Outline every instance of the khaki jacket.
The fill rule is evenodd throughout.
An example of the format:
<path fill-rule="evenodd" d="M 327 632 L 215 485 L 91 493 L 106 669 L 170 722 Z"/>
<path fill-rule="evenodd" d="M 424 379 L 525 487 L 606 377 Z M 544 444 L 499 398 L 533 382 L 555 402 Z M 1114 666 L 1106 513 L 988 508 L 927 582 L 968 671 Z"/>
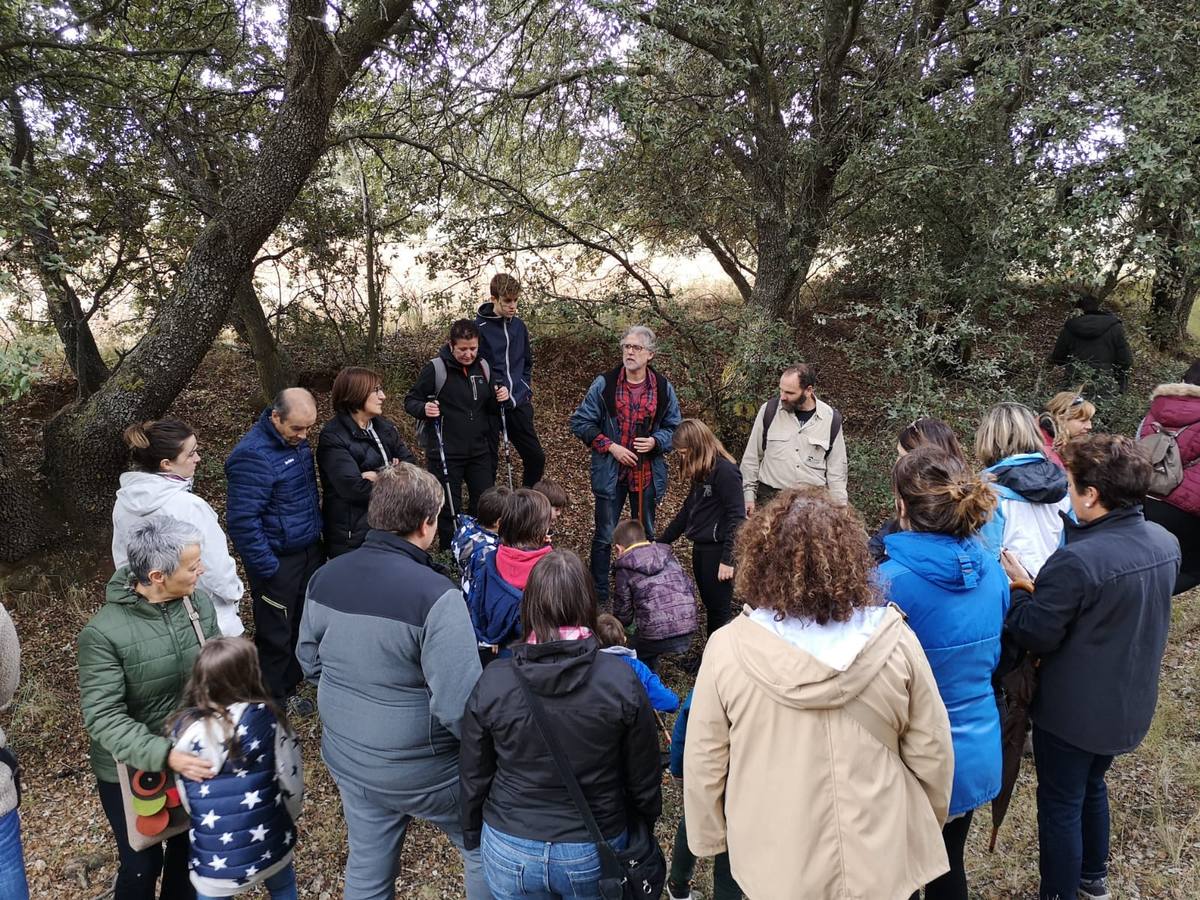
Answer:
<path fill-rule="evenodd" d="M 902 900 L 949 869 L 940 829 L 947 813 L 953 774 L 953 752 L 948 718 L 924 652 L 896 608 L 870 610 L 863 621 L 856 656 L 852 638 L 842 642 L 843 661 L 828 664 L 743 614 L 710 638 L 695 687 L 684 754 L 685 811 L 689 846 L 697 856 L 712 856 L 728 849 L 734 878 L 751 900 Z M 811 623 L 804 631 L 819 638 L 824 630 Z M 819 651 L 822 659 L 837 655 L 837 646 Z M 894 744 L 889 750 L 876 734 Z"/>
<path fill-rule="evenodd" d="M 765 453 L 762 444 L 762 431 L 766 404 L 760 405 L 740 466 L 743 479 L 743 492 L 745 501 L 756 501 L 759 483 L 779 489 L 801 486 L 826 488 L 833 500 L 845 504 L 848 500 L 848 460 L 843 427 L 832 441 L 833 409 L 818 398 L 814 414 L 802 427 L 796 416 L 780 405 L 768 431 Z"/>

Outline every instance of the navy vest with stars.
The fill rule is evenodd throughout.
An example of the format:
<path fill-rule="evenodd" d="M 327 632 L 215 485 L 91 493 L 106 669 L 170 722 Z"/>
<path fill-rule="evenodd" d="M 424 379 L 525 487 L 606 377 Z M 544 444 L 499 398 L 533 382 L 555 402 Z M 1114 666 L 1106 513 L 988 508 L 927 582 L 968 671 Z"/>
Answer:
<path fill-rule="evenodd" d="M 294 824 L 285 807 L 275 771 L 275 732 L 277 725 L 273 713 L 262 704 L 252 704 L 245 709 L 237 727 L 241 752 L 240 758 L 228 759 L 218 775 L 202 783 L 184 779 L 192 821 L 190 867 L 197 875 L 245 884 L 254 880 L 257 874 L 278 863 L 294 846 L 296 837 Z"/>

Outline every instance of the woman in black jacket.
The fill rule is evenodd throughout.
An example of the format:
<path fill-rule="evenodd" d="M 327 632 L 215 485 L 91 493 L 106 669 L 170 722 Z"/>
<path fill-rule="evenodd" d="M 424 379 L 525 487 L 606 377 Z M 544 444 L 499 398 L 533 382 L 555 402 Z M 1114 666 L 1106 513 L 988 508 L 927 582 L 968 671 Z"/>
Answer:
<path fill-rule="evenodd" d="M 349 366 L 340 371 L 333 384 L 331 400 L 336 416 L 322 429 L 316 455 L 323 489 L 323 518 L 329 558 L 359 547 L 367 530 L 367 510 L 373 484 L 380 469 L 401 462 L 414 463 L 415 459 L 393 424 L 382 416 L 384 393 L 380 376 L 371 369 Z"/>
<path fill-rule="evenodd" d="M 737 531 L 746 517 L 740 468 L 705 422 L 697 419 L 684 419 L 676 429 L 671 446 L 678 457 L 681 479 L 691 488 L 683 506 L 662 534 L 660 542 L 671 544 L 683 534 L 693 541 L 693 571 L 706 612 L 708 636 L 730 620 L 733 595 L 734 560 L 733 551 Z"/>
<path fill-rule="evenodd" d="M 1133 440 L 1123 436 L 1090 435 L 1077 438 L 1064 448 L 1070 499 L 1078 524 L 1066 521 L 1065 543 L 1039 570 L 1033 594 L 1016 588 L 1005 628 L 1009 640 L 1040 659 L 1038 685 L 1031 707 L 1037 788 L 1041 887 L 1040 898 L 1105 898 L 1110 814 L 1104 776 L 1115 755 L 1134 751 L 1147 733 L 1155 711 L 1160 667 L 1168 636 L 1172 590 L 1180 563 L 1179 543 L 1167 530 L 1145 520 L 1141 504 L 1151 476 L 1150 464 Z M 1018 561 L 1005 551 L 1002 560 L 1014 585 L 1028 578 Z"/>
<path fill-rule="evenodd" d="M 601 652 L 594 634 L 597 614 L 592 580 L 580 558 L 571 551 L 552 551 L 533 568 L 520 607 L 526 643 L 515 645 L 513 656 L 495 661 L 485 669 L 468 702 L 462 721 L 459 762 L 465 849 L 481 848 L 486 878 L 496 900 L 521 897 L 599 897 L 600 857 L 534 722 L 518 679 L 523 677 L 538 696 L 602 834 L 617 851 L 627 846 L 629 824 L 639 817 L 651 830 L 661 811 L 660 758 L 653 714 L 646 694 L 632 668 L 619 657 Z"/>
<path fill-rule="evenodd" d="M 490 366 L 479 356 L 479 331 L 474 322 L 462 318 L 451 325 L 448 342 L 440 350 L 438 356 L 426 363 L 405 399 L 405 410 L 419 422 L 428 468 L 449 492 L 452 502 L 444 505 L 438 520 L 439 548 L 450 551 L 456 514 L 464 512 L 461 495 L 463 483 L 467 485 L 468 499 L 465 511 L 473 517 L 480 494 L 495 483 L 495 459 L 492 449 L 492 428 L 501 404 L 510 399 L 507 386 L 492 384 Z M 440 451 L 443 446 L 445 453 L 444 463 Z M 441 431 L 439 446 L 438 427 Z"/>

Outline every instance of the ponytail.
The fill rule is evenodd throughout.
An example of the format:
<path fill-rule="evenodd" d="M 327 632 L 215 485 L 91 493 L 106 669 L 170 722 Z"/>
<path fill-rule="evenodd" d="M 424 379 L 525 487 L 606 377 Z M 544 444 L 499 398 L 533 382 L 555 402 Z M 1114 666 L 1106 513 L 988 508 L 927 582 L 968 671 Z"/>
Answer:
<path fill-rule="evenodd" d="M 195 434 L 191 427 L 175 418 L 149 421 L 127 427 L 123 433 L 123 441 L 129 449 L 132 467 L 140 471 L 158 473 L 163 459 L 174 459 L 181 453 L 184 443 Z"/>
<path fill-rule="evenodd" d="M 892 469 L 893 489 L 896 497 L 904 502 L 908 526 L 912 531 L 940 533 L 959 538 L 965 538 L 979 531 L 992 515 L 998 502 L 995 493 L 980 477 L 970 472 L 960 459 L 938 448 L 923 446 L 900 458 Z"/>

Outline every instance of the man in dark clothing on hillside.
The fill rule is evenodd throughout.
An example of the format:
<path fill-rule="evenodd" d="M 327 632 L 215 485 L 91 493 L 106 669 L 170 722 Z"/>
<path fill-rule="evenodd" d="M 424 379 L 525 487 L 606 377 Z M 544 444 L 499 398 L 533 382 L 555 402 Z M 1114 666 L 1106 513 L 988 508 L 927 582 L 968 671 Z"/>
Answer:
<path fill-rule="evenodd" d="M 321 512 L 313 454 L 307 439 L 318 418 L 314 397 L 301 387 L 283 390 L 245 437 L 235 446 L 226 461 L 228 534 L 243 562 L 250 585 L 255 632 L 264 684 L 279 704 L 291 696 L 303 678 L 295 653 L 308 581 L 323 559 Z M 293 696 L 288 709 L 290 715 L 310 715 L 312 710 L 311 700 Z"/>
<path fill-rule="evenodd" d="M 489 366 L 479 358 L 479 331 L 473 322 L 462 318 L 452 324 L 448 343 L 422 369 L 415 384 L 405 398 L 405 411 L 425 425 L 422 440 L 429 469 L 448 491 L 453 503 L 442 506 L 437 532 L 440 550 L 449 550 L 455 526 L 454 515 L 464 511 L 461 497 L 463 482 L 467 484 L 468 500 L 465 512 L 474 516 L 479 496 L 495 483 L 495 461 L 492 453 L 491 420 L 498 415 L 498 404 L 509 400 L 509 390 L 503 385 L 492 386 Z M 436 430 L 440 424 L 446 459 L 443 464 Z"/>
<path fill-rule="evenodd" d="M 531 388 L 533 357 L 528 329 L 522 319 L 516 315 L 520 289 L 519 280 L 506 273 L 499 273 L 492 278 L 489 289 L 491 300 L 479 307 L 475 323 L 479 331 L 481 355 L 490 363 L 493 384 L 504 385 L 510 397 L 503 405 L 507 437 L 520 455 L 523 465 L 523 487 L 531 487 L 541 480 L 545 466 L 545 454 L 535 430 Z M 498 458 L 500 433 L 493 436 L 493 454 Z"/>
<path fill-rule="evenodd" d="M 1114 387 L 1122 393 L 1126 390 L 1128 373 L 1132 365 L 1132 356 L 1121 320 L 1113 313 L 1101 309 L 1099 299 L 1087 293 L 1080 295 L 1075 304 L 1083 313 L 1067 320 L 1060 331 L 1049 360 L 1052 365 L 1066 366 L 1063 389 L 1074 389 L 1087 381 L 1094 385 L 1093 395 L 1111 393 Z"/>

